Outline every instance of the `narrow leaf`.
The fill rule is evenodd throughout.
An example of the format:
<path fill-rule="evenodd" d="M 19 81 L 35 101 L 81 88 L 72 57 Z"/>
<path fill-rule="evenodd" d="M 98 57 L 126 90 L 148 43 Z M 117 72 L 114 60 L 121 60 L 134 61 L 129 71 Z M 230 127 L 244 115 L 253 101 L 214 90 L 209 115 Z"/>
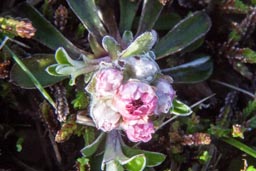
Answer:
<path fill-rule="evenodd" d="M 157 36 L 155 31 L 150 31 L 152 32 L 146 32 L 141 35 L 138 37 L 122 52 L 121 57 L 127 57 L 137 55 L 143 54 L 147 52 L 152 48 L 155 43 L 157 39 Z"/>
<path fill-rule="evenodd" d="M 256 62 L 256 52 L 249 48 L 243 48 L 245 49 L 241 49 L 241 56 L 235 56 L 244 63 L 246 63 L 255 64 Z"/>
<path fill-rule="evenodd" d="M 154 29 L 159 31 L 160 30 L 169 30 L 177 24 L 181 19 L 181 18 L 178 14 L 173 12 L 174 13 L 165 14 L 161 14 L 155 24 L 153 28 Z"/>
<path fill-rule="evenodd" d="M 129 171 L 143 171 L 146 165 L 146 157 L 142 154 L 138 155 L 137 155 L 131 158 L 131 159 L 126 165 L 125 163 L 125 168 Z"/>
<path fill-rule="evenodd" d="M 51 75 L 54 76 L 62 76 L 62 75 L 56 72 L 56 68 L 58 67 L 58 64 L 55 64 L 51 65 L 46 68 L 46 72 Z"/>
<path fill-rule="evenodd" d="M 113 37 L 109 36 L 104 36 L 103 40 L 102 41 L 103 48 L 108 52 L 112 59 L 116 59 L 118 58 L 118 54 L 120 50 L 121 50 L 119 45 Z"/>
<path fill-rule="evenodd" d="M 191 114 L 192 112 L 191 108 L 182 102 L 176 99 L 174 99 L 172 103 L 173 105 L 170 111 L 171 114 L 182 116 L 187 116 Z"/>
<path fill-rule="evenodd" d="M 90 32 L 96 37 L 98 41 L 100 41 L 102 36 L 106 35 L 106 31 L 99 17 L 97 12 L 97 8 L 95 4 L 94 0 L 66 0 L 70 7 L 79 19 L 88 30 Z"/>
<path fill-rule="evenodd" d="M 56 60 L 59 64 L 70 65 L 78 67 L 83 67 L 85 65 L 83 61 L 73 60 L 66 51 L 63 47 L 59 47 L 56 51 L 55 54 L 55 58 Z"/>
<path fill-rule="evenodd" d="M 106 52 L 97 41 L 95 37 L 91 34 L 89 34 L 88 37 L 88 39 L 90 46 L 91 49 L 96 58 L 99 57 L 104 56 L 102 55 L 106 54 Z"/>
<path fill-rule="evenodd" d="M 256 159 L 256 150 L 245 144 L 233 138 L 225 137 L 227 138 L 222 138 L 221 140 L 229 144 L 243 152 L 244 152 L 252 157 Z"/>
<path fill-rule="evenodd" d="M 117 21 L 115 15 L 116 8 L 115 4 L 112 3 L 108 0 L 99 0 L 101 1 L 96 1 L 96 4 L 99 9 L 101 13 L 101 19 L 103 20 L 106 27 L 108 31 L 108 35 L 112 36 L 116 40 L 119 42 L 120 42 L 121 38 L 119 30 L 119 28 L 116 21 Z"/>
<path fill-rule="evenodd" d="M 126 46 L 130 45 L 132 43 L 133 39 L 133 33 L 130 31 L 124 31 L 123 35 L 122 36 L 122 40 L 125 45 Z"/>
<path fill-rule="evenodd" d="M 102 141 L 105 137 L 105 134 L 103 133 L 101 133 L 93 143 L 85 147 L 81 150 L 81 154 L 82 152 L 83 156 L 88 157 L 92 156 L 97 150 Z"/>
<path fill-rule="evenodd" d="M 137 10 L 138 8 L 139 3 L 136 1 L 133 2 L 129 0 L 119 0 L 120 6 L 120 21 L 119 25 L 121 33 L 122 33 L 126 30 L 131 30 L 133 21 Z"/>
<path fill-rule="evenodd" d="M 55 53 L 55 57 L 56 61 L 60 64 L 67 64 L 71 65 L 69 61 L 68 60 L 69 56 L 65 50 L 64 48 L 58 48 Z"/>
<path fill-rule="evenodd" d="M 74 55 L 78 55 L 85 52 L 75 46 L 66 38 L 48 21 L 43 17 L 41 13 L 36 10 L 35 8 L 30 5 L 26 3 L 23 3 L 16 8 L 20 15 L 30 19 L 32 21 L 33 25 L 37 30 L 34 38 L 41 43 L 50 48 L 54 50 L 61 46 L 68 50 L 70 52 Z"/>
<path fill-rule="evenodd" d="M 158 1 L 160 0 L 144 0 L 143 7 L 141 15 L 137 32 L 137 35 L 141 35 L 140 34 L 146 31 L 150 31 L 153 27 L 161 12 L 163 8 L 163 5 Z"/>
<path fill-rule="evenodd" d="M 61 81 L 67 77 L 57 77 L 49 75 L 45 70 L 48 66 L 55 63 L 54 56 L 53 54 L 37 54 L 35 55 L 34 55 L 29 58 L 23 59 L 22 61 L 26 66 L 33 74 L 40 83 L 42 86 L 46 87 L 54 84 Z M 18 86 L 22 87 L 23 88 L 35 88 L 34 84 L 28 76 L 22 70 L 16 63 L 12 68 L 10 75 L 11 79 L 12 82 Z"/>
<path fill-rule="evenodd" d="M 194 13 L 189 15 L 189 16 L 182 20 L 159 41 L 155 47 L 154 50 L 158 59 L 165 57 L 165 56 L 173 54 L 178 52 L 182 50 L 190 45 L 194 42 L 206 35 L 206 34 L 209 30 L 211 26 L 211 21 L 207 14 L 204 12 L 196 12 Z"/>
<path fill-rule="evenodd" d="M 165 74 L 171 75 L 174 80 L 174 83 L 195 83 L 203 81 L 210 77 L 211 73 L 212 75 L 213 68 L 213 64 L 209 56 L 205 56 L 192 61 L 175 67 L 164 69 L 161 71 Z"/>

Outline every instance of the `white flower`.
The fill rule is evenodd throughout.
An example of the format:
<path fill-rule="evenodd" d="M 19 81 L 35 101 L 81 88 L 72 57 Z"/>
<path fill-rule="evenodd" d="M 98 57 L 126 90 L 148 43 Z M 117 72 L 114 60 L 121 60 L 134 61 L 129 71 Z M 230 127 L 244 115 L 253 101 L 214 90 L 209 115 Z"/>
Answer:
<path fill-rule="evenodd" d="M 90 114 L 97 128 L 102 130 L 105 132 L 111 131 L 113 129 L 117 128 L 119 125 L 119 121 L 121 116 L 118 112 L 114 111 L 111 107 L 111 100 L 105 101 L 107 100 L 98 100 L 94 99 L 94 101 L 91 107 L 91 109 Z"/>

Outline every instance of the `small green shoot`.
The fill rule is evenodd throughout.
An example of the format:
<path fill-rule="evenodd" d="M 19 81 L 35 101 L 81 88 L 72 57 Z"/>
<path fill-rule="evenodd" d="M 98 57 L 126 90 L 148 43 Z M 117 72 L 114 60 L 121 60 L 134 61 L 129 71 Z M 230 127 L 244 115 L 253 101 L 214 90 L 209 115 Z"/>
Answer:
<path fill-rule="evenodd" d="M 16 143 L 16 150 L 17 152 L 21 152 L 23 148 L 24 138 L 23 137 L 19 137 Z"/>

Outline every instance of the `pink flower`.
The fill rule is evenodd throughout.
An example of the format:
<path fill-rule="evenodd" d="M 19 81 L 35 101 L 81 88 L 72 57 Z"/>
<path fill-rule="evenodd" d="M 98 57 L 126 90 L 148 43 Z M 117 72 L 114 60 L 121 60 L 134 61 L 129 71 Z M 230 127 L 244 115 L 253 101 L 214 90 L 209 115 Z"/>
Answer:
<path fill-rule="evenodd" d="M 146 124 L 141 124 L 129 125 L 129 124 L 124 127 L 124 129 L 130 141 L 137 142 L 141 141 L 145 142 L 149 142 L 147 141 L 151 140 L 152 136 L 151 134 L 155 132 L 154 128 L 152 123 L 144 123 Z"/>
<path fill-rule="evenodd" d="M 91 110 L 90 114 L 97 128 L 102 130 L 105 132 L 110 131 L 113 129 L 118 127 L 119 126 L 119 122 L 121 115 L 117 112 L 112 109 L 110 104 L 109 101 L 102 101 L 98 100 L 94 102 L 92 103 L 95 103 L 91 106 Z"/>
<path fill-rule="evenodd" d="M 109 69 L 103 69 L 99 71 L 95 74 L 96 83 L 95 84 L 95 90 L 97 95 L 101 97 L 104 96 L 112 96 L 116 91 L 118 89 L 122 82 L 123 78 L 122 72 L 116 69 L 112 68 L 107 68 Z"/>
<path fill-rule="evenodd" d="M 155 114 L 168 113 L 172 105 L 172 102 L 176 94 L 176 93 L 173 89 L 171 85 L 168 81 L 164 79 L 161 79 L 157 82 L 156 87 L 156 93 L 158 97 L 158 103 L 157 107 L 155 111 Z"/>
<path fill-rule="evenodd" d="M 152 87 L 149 85 L 145 83 L 141 82 L 137 80 L 130 80 L 125 84 L 120 86 L 114 99 L 114 104 L 117 110 L 123 116 L 123 120 L 127 121 L 128 120 L 146 120 L 147 123 L 147 116 L 152 115 L 157 105 L 157 97 Z"/>

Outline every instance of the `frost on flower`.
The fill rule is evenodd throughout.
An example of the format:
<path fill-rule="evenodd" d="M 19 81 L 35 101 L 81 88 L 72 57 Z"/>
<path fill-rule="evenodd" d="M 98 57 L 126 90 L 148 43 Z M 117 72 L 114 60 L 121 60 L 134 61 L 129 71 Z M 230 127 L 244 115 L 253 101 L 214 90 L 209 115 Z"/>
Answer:
<path fill-rule="evenodd" d="M 114 102 L 115 106 L 119 112 L 123 117 L 124 120 L 142 120 L 146 117 L 153 114 L 154 110 L 156 109 L 157 101 L 157 97 L 152 87 L 149 85 L 143 82 L 136 80 L 130 80 L 125 84 L 120 86 L 114 99 Z"/>
<path fill-rule="evenodd" d="M 90 114 L 97 128 L 102 130 L 105 132 L 111 131 L 113 129 L 118 127 L 119 126 L 119 122 L 121 115 L 117 112 L 112 109 L 110 104 L 109 101 L 100 101 L 96 100 L 98 101 L 92 105 Z"/>
<path fill-rule="evenodd" d="M 168 113 L 170 109 L 172 106 L 172 102 L 176 94 L 176 93 L 173 89 L 170 83 L 170 82 L 165 79 L 159 79 L 156 84 L 156 93 L 158 97 L 158 103 L 157 107 L 155 111 L 155 114 Z"/>
<path fill-rule="evenodd" d="M 154 128 L 153 123 L 149 122 L 150 123 L 129 125 L 129 122 L 128 124 L 124 126 L 124 131 L 125 129 L 126 134 L 129 139 L 130 140 L 134 142 L 140 142 L 138 141 L 149 142 L 147 141 L 151 140 L 152 136 L 151 134 L 155 132 Z"/>
<path fill-rule="evenodd" d="M 97 94 L 102 97 L 103 96 L 112 96 L 120 85 L 121 85 L 123 78 L 122 72 L 116 69 L 112 68 L 106 68 L 108 69 L 103 69 L 97 72 L 95 76 L 96 81 L 95 86 L 96 94 Z"/>

